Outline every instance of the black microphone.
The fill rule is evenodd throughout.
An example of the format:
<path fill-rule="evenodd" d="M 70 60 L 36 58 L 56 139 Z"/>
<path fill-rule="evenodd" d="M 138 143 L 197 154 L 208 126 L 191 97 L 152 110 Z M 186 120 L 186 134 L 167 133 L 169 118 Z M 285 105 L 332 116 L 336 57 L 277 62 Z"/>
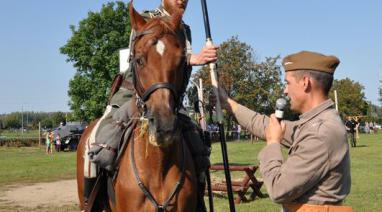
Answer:
<path fill-rule="evenodd" d="M 284 109 L 286 108 L 287 104 L 287 100 L 284 98 L 281 98 L 277 99 L 276 103 L 275 114 L 276 118 L 280 119 L 279 120 L 283 119 L 284 113 Z"/>

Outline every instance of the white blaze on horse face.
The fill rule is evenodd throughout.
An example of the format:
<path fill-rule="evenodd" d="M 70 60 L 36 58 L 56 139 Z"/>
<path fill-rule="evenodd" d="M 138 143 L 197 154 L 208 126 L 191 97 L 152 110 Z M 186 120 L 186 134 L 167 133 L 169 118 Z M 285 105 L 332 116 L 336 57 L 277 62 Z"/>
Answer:
<path fill-rule="evenodd" d="M 162 56 L 163 56 L 165 49 L 165 44 L 160 40 L 158 40 L 156 45 L 156 49 L 158 53 Z"/>

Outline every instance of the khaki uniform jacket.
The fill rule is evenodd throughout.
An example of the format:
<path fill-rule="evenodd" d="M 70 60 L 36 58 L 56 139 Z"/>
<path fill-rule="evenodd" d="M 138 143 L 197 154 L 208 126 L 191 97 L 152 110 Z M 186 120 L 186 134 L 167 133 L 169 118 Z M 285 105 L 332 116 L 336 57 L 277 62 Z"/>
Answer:
<path fill-rule="evenodd" d="M 281 150 L 281 144 L 274 144 L 268 145 L 262 149 L 258 156 L 260 163 L 260 169 L 265 185 L 272 200 L 278 203 L 294 203 L 325 204 L 336 204 L 341 203 L 350 192 L 351 183 L 350 170 L 349 147 L 346 138 L 346 130 L 337 112 L 334 108 L 334 104 L 332 100 L 327 100 L 317 107 L 301 115 L 299 120 L 294 122 L 286 121 L 286 130 L 282 144 L 289 147 L 288 158 L 284 161 Z M 269 120 L 267 116 L 254 112 L 243 106 L 240 106 L 234 113 L 240 124 L 257 136 L 264 138 L 265 130 Z"/>

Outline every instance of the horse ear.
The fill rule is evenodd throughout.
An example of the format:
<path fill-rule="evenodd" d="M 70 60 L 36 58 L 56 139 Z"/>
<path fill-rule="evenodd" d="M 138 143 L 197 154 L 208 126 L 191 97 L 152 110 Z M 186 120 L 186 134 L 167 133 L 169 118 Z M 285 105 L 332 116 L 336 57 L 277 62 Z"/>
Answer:
<path fill-rule="evenodd" d="M 171 17 L 172 17 L 172 20 L 171 20 L 173 27 L 176 31 L 177 28 L 178 30 L 180 26 L 182 21 L 183 14 L 184 13 L 180 11 L 176 11 Z"/>
<path fill-rule="evenodd" d="M 134 9 L 133 4 L 133 0 L 131 0 L 129 4 L 129 8 L 130 20 L 132 27 L 135 31 L 139 31 L 139 29 L 140 29 L 146 24 L 146 20 Z"/>

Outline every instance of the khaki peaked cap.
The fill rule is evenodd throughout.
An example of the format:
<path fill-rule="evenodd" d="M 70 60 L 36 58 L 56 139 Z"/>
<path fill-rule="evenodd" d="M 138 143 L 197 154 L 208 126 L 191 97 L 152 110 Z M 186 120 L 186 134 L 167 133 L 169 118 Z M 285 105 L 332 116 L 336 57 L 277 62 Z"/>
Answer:
<path fill-rule="evenodd" d="M 283 59 L 282 64 L 285 70 L 285 72 L 291 71 L 304 70 L 309 70 L 325 72 L 331 74 L 333 74 L 336 68 L 340 62 L 338 58 L 334 56 L 327 56 L 319 53 L 307 51 L 303 51 L 293 54 L 287 56 Z"/>

